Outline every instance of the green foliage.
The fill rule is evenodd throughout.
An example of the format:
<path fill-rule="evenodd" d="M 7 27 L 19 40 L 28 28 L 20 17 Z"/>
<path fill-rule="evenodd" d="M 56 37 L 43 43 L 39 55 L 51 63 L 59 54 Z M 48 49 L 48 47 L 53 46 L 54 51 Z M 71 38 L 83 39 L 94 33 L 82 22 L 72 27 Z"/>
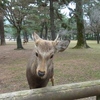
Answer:
<path fill-rule="evenodd" d="M 50 31 L 50 23 L 49 6 L 49 0 L 13 0 L 7 1 L 9 0 L 4 0 L 2 1 L 6 3 L 6 7 L 5 11 L 6 11 L 5 15 L 9 21 L 16 29 L 20 29 L 22 32 L 27 31 L 27 33 L 31 34 L 34 31 L 40 32 L 42 27 L 42 23 L 46 21 L 47 23 L 48 30 Z M 67 7 L 70 2 L 75 2 L 75 0 L 55 0 L 53 1 L 54 5 L 55 16 L 54 20 L 56 29 L 55 28 L 56 32 L 62 28 L 67 29 L 68 31 L 72 30 L 76 30 L 76 23 L 75 16 L 72 16 L 69 18 L 66 17 L 66 15 L 61 14 L 60 9 L 65 7 L 66 5 Z M 88 8 L 84 6 L 87 4 L 91 1 L 91 2 L 94 0 L 87 0 L 89 1 L 84 0 L 84 5 L 83 7 Z M 74 15 L 75 12 L 73 12 L 73 15 Z M 8 12 L 10 13 L 7 13 Z M 10 17 L 7 17 L 8 16 Z"/>
<path fill-rule="evenodd" d="M 5 35 L 8 36 L 15 38 L 16 38 L 16 32 L 17 34 L 16 28 L 9 24 L 6 24 L 4 29 L 5 31 Z"/>
<path fill-rule="evenodd" d="M 6 3 L 8 3 L 8 0 L 0 0 L 0 7 L 3 8 L 4 8 Z"/>
<path fill-rule="evenodd" d="M 49 1 L 48 0 L 44 2 L 43 0 L 39 1 L 41 0 L 16 0 L 18 1 L 12 0 L 11 1 L 5 0 L 8 1 L 4 3 L 6 3 L 6 7 L 4 8 L 7 8 L 3 10 L 5 10 L 5 15 L 7 19 L 10 23 L 11 24 L 17 29 L 15 30 L 20 30 L 24 32 L 24 30 L 28 32 L 29 33 L 33 33 L 34 30 L 40 32 L 42 27 L 41 24 L 44 21 L 48 22 L 47 23 L 48 28 L 50 29 L 50 21 L 49 8 L 49 4 L 48 6 Z M 55 19 L 56 27 L 60 28 L 62 23 L 64 22 L 65 25 L 66 22 L 64 18 L 63 22 L 60 21 L 58 15 L 61 16 L 63 15 L 59 13 L 57 16 L 55 11 L 55 16 L 56 14 Z M 67 28 L 69 27 L 67 24 Z M 57 4 L 56 1 L 55 3 Z M 17 35 L 17 32 L 16 33 Z"/>

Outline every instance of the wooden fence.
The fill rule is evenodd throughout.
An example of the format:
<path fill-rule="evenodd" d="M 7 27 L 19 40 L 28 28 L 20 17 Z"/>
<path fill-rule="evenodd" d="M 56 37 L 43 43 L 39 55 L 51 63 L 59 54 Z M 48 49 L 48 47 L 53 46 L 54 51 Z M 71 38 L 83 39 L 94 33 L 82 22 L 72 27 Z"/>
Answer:
<path fill-rule="evenodd" d="M 87 97 L 96 96 L 96 100 L 100 100 L 100 80 L 96 80 L 94 81 L 90 81 L 77 83 L 67 84 L 55 86 L 49 87 L 49 86 L 47 87 L 38 89 L 26 90 L 16 92 L 8 93 L 0 94 L 0 100 L 71 100 L 83 98 Z"/>

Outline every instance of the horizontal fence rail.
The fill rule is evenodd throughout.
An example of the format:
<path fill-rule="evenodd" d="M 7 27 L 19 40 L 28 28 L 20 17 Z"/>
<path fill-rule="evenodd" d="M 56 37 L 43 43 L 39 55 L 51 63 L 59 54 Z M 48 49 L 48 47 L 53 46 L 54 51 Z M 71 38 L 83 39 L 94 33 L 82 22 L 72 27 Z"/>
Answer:
<path fill-rule="evenodd" d="M 94 96 L 96 96 L 96 100 L 100 100 L 100 80 L 96 80 L 94 81 L 90 81 L 77 83 L 67 84 L 55 86 L 42 88 L 38 89 L 26 90 L 15 92 L 0 94 L 0 100 L 71 100 L 83 98 Z"/>

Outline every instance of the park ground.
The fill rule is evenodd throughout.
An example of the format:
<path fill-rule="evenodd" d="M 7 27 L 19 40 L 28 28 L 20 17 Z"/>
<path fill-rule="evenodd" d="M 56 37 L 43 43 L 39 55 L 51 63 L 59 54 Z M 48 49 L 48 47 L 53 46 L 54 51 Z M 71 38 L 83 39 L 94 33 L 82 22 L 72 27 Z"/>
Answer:
<path fill-rule="evenodd" d="M 69 46 L 65 51 L 61 53 L 57 53 L 54 58 L 55 67 L 54 69 L 55 73 L 54 78 L 55 76 L 55 85 L 67 84 L 72 83 L 81 82 L 85 81 L 98 80 L 100 79 L 100 44 L 97 44 L 96 41 L 87 41 L 88 45 L 92 48 L 86 49 L 71 49 L 76 45 L 76 41 L 71 41 L 70 45 Z M 0 93 L 3 93 L 16 91 L 25 90 L 29 89 L 26 78 L 25 70 L 26 72 L 26 66 L 31 54 L 33 46 L 33 42 L 32 41 L 25 44 L 22 46 L 26 49 L 24 50 L 14 50 L 16 47 L 16 43 L 11 41 L 10 41 L 4 46 L 0 46 Z M 48 86 L 50 86 L 52 84 L 49 82 Z M 92 98 L 91 100 L 93 100 Z"/>

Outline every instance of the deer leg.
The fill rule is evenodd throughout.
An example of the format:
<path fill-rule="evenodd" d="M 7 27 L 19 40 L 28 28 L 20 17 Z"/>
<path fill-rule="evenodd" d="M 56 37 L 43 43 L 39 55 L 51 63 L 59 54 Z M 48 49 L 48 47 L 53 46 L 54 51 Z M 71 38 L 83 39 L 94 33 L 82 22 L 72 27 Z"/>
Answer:
<path fill-rule="evenodd" d="M 52 77 L 51 80 L 52 86 L 54 86 L 54 77 Z"/>

